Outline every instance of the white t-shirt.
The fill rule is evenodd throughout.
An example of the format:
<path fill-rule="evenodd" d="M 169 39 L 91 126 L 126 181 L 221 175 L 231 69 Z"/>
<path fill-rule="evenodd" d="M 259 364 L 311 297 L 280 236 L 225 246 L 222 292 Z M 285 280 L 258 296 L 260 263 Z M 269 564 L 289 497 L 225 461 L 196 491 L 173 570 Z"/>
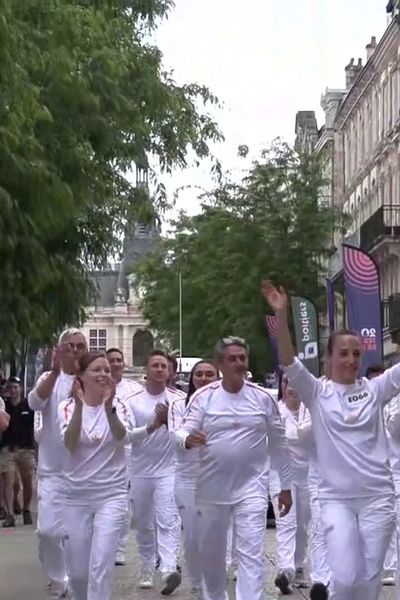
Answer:
<path fill-rule="evenodd" d="M 137 382 L 133 380 L 122 378 L 116 386 L 116 397 L 117 397 L 124 401 L 131 395 L 143 390 L 143 386 Z M 129 469 L 129 465 L 131 456 L 131 442 L 125 443 L 125 450 L 127 466 Z"/>
<path fill-rule="evenodd" d="M 296 413 L 289 410 L 285 403 L 280 401 L 278 404 L 283 422 L 285 427 L 285 434 L 288 441 L 288 445 L 290 454 L 292 478 L 294 482 L 300 485 L 306 483 L 308 478 L 309 456 L 299 439 L 298 431 L 299 427 L 306 417 L 306 409 L 304 404 L 300 404 L 300 408 Z"/>
<path fill-rule="evenodd" d="M 199 451 L 200 460 L 196 494 L 198 502 L 221 504 L 233 504 L 251 496 L 268 498 L 268 450 L 271 454 L 271 468 L 277 468 L 280 474 L 282 489 L 290 489 L 290 461 L 284 429 L 277 404 L 266 390 L 246 381 L 239 393 L 228 393 L 220 380 L 205 386 L 193 394 L 180 428 L 176 432 L 177 439 L 183 447 L 190 432 L 201 431 L 207 434 L 207 442 Z"/>
<path fill-rule="evenodd" d="M 175 446 L 173 433 L 164 425 L 151 434 L 132 442 L 132 451 L 130 467 L 132 477 L 139 477 L 152 478 L 173 475 L 175 471 Z M 168 407 L 178 396 L 172 390 L 165 390 L 157 396 L 152 395 L 145 388 L 127 397 L 126 401 L 131 411 L 133 427 L 141 432 L 145 431 L 146 427 L 154 421 L 155 415 L 155 408 L 157 404 L 164 404 Z"/>
<path fill-rule="evenodd" d="M 176 479 L 184 483 L 188 487 L 195 488 L 198 475 L 200 460 L 200 448 L 193 448 L 189 450 L 178 444 L 176 451 Z M 170 431 L 175 431 L 179 429 L 186 411 L 186 396 L 175 399 L 169 406 L 168 421 L 168 427 Z"/>
<path fill-rule="evenodd" d="M 113 439 L 103 404 L 96 406 L 89 406 L 83 403 L 81 435 L 78 447 L 72 452 L 65 448 L 64 472 L 65 476 L 65 500 L 72 504 L 89 504 L 106 500 L 110 498 L 127 497 L 126 476 L 126 464 L 124 444 L 132 433 L 132 425 L 128 408 L 121 399 L 115 398 L 112 405 L 116 407 L 118 417 L 127 431 L 127 437 L 120 441 Z M 62 443 L 74 411 L 75 402 L 72 398 L 60 403 L 58 411 L 59 427 Z"/>
<path fill-rule="evenodd" d="M 333 499 L 371 497 L 393 493 L 393 484 L 388 457 L 388 447 L 383 414 L 383 407 L 400 389 L 400 364 L 396 366 L 370 381 L 363 377 L 352 385 L 341 385 L 328 380 L 317 379 L 309 373 L 299 360 L 295 359 L 294 363 L 285 369 L 289 376 L 291 385 L 301 400 L 309 409 L 312 421 L 312 428 L 316 447 L 318 471 L 321 477 L 320 492 L 320 499 Z"/>
<path fill-rule="evenodd" d="M 385 420 L 387 431 L 389 447 L 389 452 L 392 469 L 395 471 L 400 472 L 400 395 L 396 395 L 385 408 Z"/>
<path fill-rule="evenodd" d="M 58 407 L 61 402 L 69 398 L 71 394 L 72 386 L 75 376 L 67 374 L 62 371 L 57 378 L 50 397 L 43 401 L 36 393 L 38 385 L 51 374 L 47 372 L 41 375 L 32 391 L 28 394 L 28 401 L 29 405 L 32 410 L 41 412 L 40 435 L 36 435 L 39 450 L 38 455 L 38 472 L 39 476 L 52 475 L 62 476 L 65 452 L 60 438 L 58 424 Z M 39 420 L 35 419 L 36 424 Z"/>

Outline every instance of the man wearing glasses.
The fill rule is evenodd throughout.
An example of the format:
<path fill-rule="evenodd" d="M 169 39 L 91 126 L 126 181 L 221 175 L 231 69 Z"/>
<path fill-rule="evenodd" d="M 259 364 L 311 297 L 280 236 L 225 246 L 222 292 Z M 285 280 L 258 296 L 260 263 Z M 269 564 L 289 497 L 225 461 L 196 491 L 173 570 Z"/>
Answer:
<path fill-rule="evenodd" d="M 79 329 L 68 329 L 60 335 L 58 346 L 55 351 L 51 370 L 42 374 L 27 399 L 32 410 L 41 412 L 41 429 L 38 444 L 38 517 L 37 530 L 39 542 L 39 555 L 43 569 L 51 583 L 50 596 L 51 600 L 57 600 L 65 596 L 67 589 L 67 576 L 64 549 L 65 532 L 62 523 L 63 495 L 64 491 L 63 464 L 64 451 L 59 433 L 58 416 L 58 405 L 71 396 L 72 386 L 78 370 L 78 359 L 88 351 L 86 341 Z"/>
<path fill-rule="evenodd" d="M 279 506 L 282 515 L 287 514 L 291 506 L 289 455 L 284 430 L 276 403 L 267 390 L 245 380 L 248 369 L 248 348 L 244 339 L 233 337 L 223 338 L 217 345 L 216 352 L 217 365 L 223 378 L 200 389 L 192 396 L 180 430 L 176 432 L 178 443 L 189 449 L 196 446 L 202 446 L 196 493 L 199 519 L 200 555 L 204 594 L 207 600 L 227 600 L 226 557 L 227 533 L 230 521 L 233 517 L 235 525 L 238 572 L 236 591 L 236 600 L 261 600 L 264 594 L 265 572 L 265 559 L 264 542 L 268 496 L 268 450 L 271 456 L 272 466 L 279 471 L 282 490 L 279 496 Z"/>

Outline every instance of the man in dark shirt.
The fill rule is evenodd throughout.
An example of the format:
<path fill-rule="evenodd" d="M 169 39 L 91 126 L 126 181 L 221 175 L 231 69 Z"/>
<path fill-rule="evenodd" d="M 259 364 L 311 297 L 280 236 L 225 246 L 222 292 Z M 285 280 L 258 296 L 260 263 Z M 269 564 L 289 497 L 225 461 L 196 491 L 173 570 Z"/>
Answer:
<path fill-rule="evenodd" d="M 8 466 L 8 470 L 13 467 L 14 478 L 20 474 L 23 491 L 23 520 L 24 524 L 32 524 L 32 519 L 30 511 L 30 507 L 32 496 L 33 480 L 32 482 L 35 462 L 35 457 L 34 450 L 35 446 L 34 437 L 34 413 L 30 408 L 26 399 L 21 398 L 21 386 L 19 378 L 13 377 L 8 380 L 8 398 L 5 404 L 6 410 L 10 417 L 9 425 L 3 435 L 1 444 L 2 448 L 0 455 L 0 464 L 1 462 L 1 455 Z M 6 519 L 5 523 L 10 521 L 10 527 L 12 519 Z"/>

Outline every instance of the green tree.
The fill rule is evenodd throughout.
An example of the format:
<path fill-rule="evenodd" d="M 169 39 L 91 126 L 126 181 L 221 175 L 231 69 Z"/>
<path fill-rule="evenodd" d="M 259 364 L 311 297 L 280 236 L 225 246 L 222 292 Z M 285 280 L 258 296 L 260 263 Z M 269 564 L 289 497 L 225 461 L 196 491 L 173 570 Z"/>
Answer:
<path fill-rule="evenodd" d="M 321 280 L 327 242 L 340 221 L 335 211 L 318 205 L 318 198 L 323 182 L 318 158 L 314 155 L 298 156 L 289 146 L 277 142 L 263 152 L 261 160 L 254 163 L 248 175 L 238 184 L 224 183 L 205 197 L 201 213 L 193 217 L 181 213 L 174 225 L 173 236 L 161 240 L 157 248 L 138 266 L 137 277 L 144 313 L 154 329 L 176 349 L 178 342 L 178 274 L 181 270 L 183 285 L 183 349 L 186 356 L 206 356 L 210 354 L 217 339 L 226 335 L 238 335 L 246 338 L 251 346 L 251 368 L 259 376 L 272 366 L 265 326 L 266 307 L 259 292 L 261 279 L 266 276 L 284 285 L 293 293 L 304 294 L 321 303 L 323 295 Z"/>
<path fill-rule="evenodd" d="M 170 171 L 175 167 L 185 167 L 188 149 L 200 159 L 209 154 L 208 142 L 220 139 L 218 128 L 207 112 L 207 106 L 217 101 L 206 88 L 196 84 L 178 86 L 162 65 L 162 54 L 151 41 L 151 33 L 172 6 L 171 0 L 90 1 L 46 0 L 27 1 L 0 0 L 0 252 L 2 263 L 0 274 L 0 349 L 14 348 L 24 338 L 45 339 L 66 323 L 79 323 L 91 292 L 89 269 L 101 266 L 117 251 L 125 224 L 132 214 L 153 216 L 147 198 L 130 183 L 129 174 L 136 164 L 151 155 L 161 171 Z"/>

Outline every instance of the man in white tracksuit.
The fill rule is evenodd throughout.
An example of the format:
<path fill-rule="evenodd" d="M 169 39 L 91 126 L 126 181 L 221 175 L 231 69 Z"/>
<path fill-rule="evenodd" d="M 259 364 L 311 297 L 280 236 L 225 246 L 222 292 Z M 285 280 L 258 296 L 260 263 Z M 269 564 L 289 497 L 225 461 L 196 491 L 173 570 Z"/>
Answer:
<path fill-rule="evenodd" d="M 65 532 L 62 522 L 62 513 L 64 488 L 63 469 L 64 449 L 61 443 L 58 427 L 58 405 L 70 396 L 73 382 L 77 371 L 77 360 L 88 350 L 84 336 L 76 329 L 68 329 L 59 337 L 59 346 L 55 352 L 51 371 L 42 374 L 27 398 L 31 409 L 41 413 L 41 427 L 39 439 L 38 468 L 38 515 L 37 530 L 39 542 L 39 556 L 44 570 L 51 584 L 50 594 L 53 599 L 63 598 L 67 589 L 67 577 L 64 548 Z"/>
<path fill-rule="evenodd" d="M 123 352 L 117 348 L 111 348 L 107 350 L 106 354 L 110 367 L 111 375 L 116 385 L 116 396 L 123 401 L 129 396 L 139 391 L 143 391 L 143 386 L 137 382 L 123 377 L 125 369 L 125 362 Z M 124 565 L 126 561 L 125 554 L 129 535 L 130 525 L 130 511 L 128 507 L 125 524 L 121 532 L 120 540 L 116 556 L 115 564 L 120 566 Z M 127 485 L 129 489 L 130 483 L 129 479 L 130 473 L 131 443 L 127 443 L 125 447 L 126 451 L 127 471 Z"/>
<path fill-rule="evenodd" d="M 291 463 L 293 507 L 289 514 L 282 518 L 278 516 L 276 520 L 276 526 L 278 574 L 275 580 L 275 584 L 284 595 L 291 593 L 290 585 L 294 583 L 295 587 L 307 587 L 304 576 L 304 568 L 307 555 L 308 531 L 311 518 L 308 483 L 309 457 L 299 441 L 298 434 L 298 429 L 306 417 L 306 408 L 300 403 L 288 384 L 285 374 L 282 378 L 282 398 L 278 404 L 285 427 L 285 434 L 288 441 Z M 276 507 L 274 502 L 274 511 Z"/>
<path fill-rule="evenodd" d="M 200 462 L 196 493 L 196 500 L 198 505 L 200 540 L 200 559 L 203 578 L 203 592 L 205 600 L 227 600 L 226 555 L 227 533 L 233 515 L 235 525 L 238 574 L 236 589 L 236 600 L 262 600 L 264 591 L 265 571 L 265 555 L 264 546 L 268 492 L 267 434 L 273 465 L 279 472 L 283 490 L 280 495 L 280 508 L 287 512 L 291 506 L 289 453 L 277 404 L 267 391 L 245 380 L 248 367 L 248 351 L 246 343 L 240 338 L 229 337 L 220 341 L 217 347 L 218 367 L 223 375 L 222 381 L 212 383 L 198 390 L 191 398 L 187 412 L 176 434 L 179 443 L 186 448 L 200 446 Z"/>
<path fill-rule="evenodd" d="M 165 353 L 154 349 L 148 359 L 146 369 L 146 387 L 127 397 L 126 402 L 131 410 L 134 429 L 146 429 L 148 434 L 142 441 L 133 441 L 131 461 L 131 497 L 133 501 L 134 524 L 137 530 L 137 542 L 142 565 L 142 570 L 139 588 L 148 589 L 154 587 L 154 574 L 156 563 L 156 528 L 157 530 L 157 549 L 161 560 L 160 567 L 162 578 L 162 594 L 169 595 L 181 583 L 181 577 L 176 568 L 176 538 L 178 514 L 174 496 L 175 464 L 175 441 L 173 435 L 165 425 L 154 431 L 149 424 L 153 422 L 156 411 L 161 411 L 164 423 L 168 417 L 168 405 L 178 397 L 176 393 L 166 388 L 168 372 L 168 361 Z"/>

